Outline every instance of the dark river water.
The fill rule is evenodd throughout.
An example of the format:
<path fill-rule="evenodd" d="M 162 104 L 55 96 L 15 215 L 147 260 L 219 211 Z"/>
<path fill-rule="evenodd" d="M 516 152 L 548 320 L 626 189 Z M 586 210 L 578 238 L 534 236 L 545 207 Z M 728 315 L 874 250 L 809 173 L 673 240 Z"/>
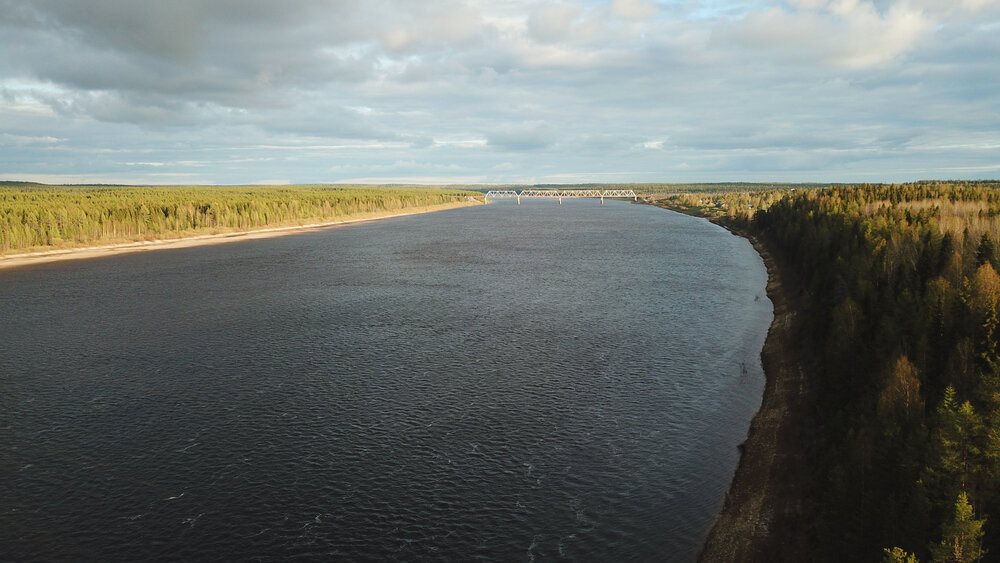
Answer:
<path fill-rule="evenodd" d="M 747 242 L 707 222 L 648 206 L 588 199 L 495 204 L 392 219 L 278 238 L 0 270 L 0 559 L 98 561 L 203 560 L 474 560 L 691 561 L 720 507 L 764 384 L 758 356 L 772 315 L 763 263 Z"/>

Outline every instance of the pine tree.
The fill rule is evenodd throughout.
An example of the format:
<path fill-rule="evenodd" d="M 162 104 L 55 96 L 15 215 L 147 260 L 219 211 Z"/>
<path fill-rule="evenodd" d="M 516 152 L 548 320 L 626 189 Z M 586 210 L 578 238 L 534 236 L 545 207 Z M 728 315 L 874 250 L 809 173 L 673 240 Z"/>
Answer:
<path fill-rule="evenodd" d="M 914 554 L 907 552 L 901 548 L 897 547 L 893 547 L 892 549 L 885 548 L 882 563 L 920 563 Z"/>
<path fill-rule="evenodd" d="M 986 263 L 995 264 L 996 249 L 989 232 L 985 232 L 982 236 L 976 252 L 976 263 L 978 267 Z"/>
<path fill-rule="evenodd" d="M 969 504 L 967 494 L 963 491 L 957 497 L 953 518 L 942 526 L 942 541 L 931 548 L 934 563 L 969 563 L 980 560 L 985 553 L 981 546 L 981 541 L 985 519 L 973 519 L 973 507 Z"/>
<path fill-rule="evenodd" d="M 936 459 L 931 471 L 933 478 L 929 481 L 936 482 L 941 497 L 949 499 L 960 491 L 964 492 L 974 485 L 980 468 L 979 459 L 981 452 L 976 443 L 983 432 L 982 422 L 969 401 L 958 404 L 953 386 L 948 386 L 936 413 L 936 428 L 932 435 L 932 450 Z"/>

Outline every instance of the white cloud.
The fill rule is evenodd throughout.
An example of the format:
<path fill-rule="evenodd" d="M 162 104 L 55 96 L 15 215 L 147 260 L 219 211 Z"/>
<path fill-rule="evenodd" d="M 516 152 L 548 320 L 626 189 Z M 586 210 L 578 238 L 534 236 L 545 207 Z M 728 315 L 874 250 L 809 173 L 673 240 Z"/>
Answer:
<path fill-rule="evenodd" d="M 0 146 L 11 145 L 17 146 L 36 145 L 53 145 L 64 141 L 64 139 L 50 136 L 40 136 L 20 135 L 5 133 L 0 133 Z"/>
<path fill-rule="evenodd" d="M 487 139 L 480 139 L 459 139 L 455 140 L 441 139 L 434 139 L 434 147 L 447 147 L 473 149 L 485 147 L 488 143 Z"/>
<path fill-rule="evenodd" d="M 873 2 L 860 0 L 796 0 L 790 3 L 792 10 L 778 5 L 751 14 L 721 31 L 745 46 L 770 51 L 780 58 L 806 63 L 830 64 L 851 68 L 864 68 L 886 64 L 913 48 L 934 23 L 922 10 L 902 1 L 894 3 L 886 11 L 879 11 Z"/>
<path fill-rule="evenodd" d="M 487 135 L 489 146 L 511 151 L 534 151 L 548 147 L 556 141 L 556 136 L 548 124 L 540 121 L 532 121 L 513 124 L 503 124 Z"/>
<path fill-rule="evenodd" d="M 619 17 L 629 19 L 643 20 L 649 18 L 658 12 L 658 8 L 655 3 L 645 0 L 612 0 L 612 12 Z"/>
<path fill-rule="evenodd" d="M 484 175 L 465 176 L 438 176 L 403 175 L 397 176 L 359 177 L 354 178 L 340 179 L 333 182 L 334 184 L 356 185 L 411 184 L 434 185 L 461 184 L 478 184 L 483 183 L 486 179 Z"/>
<path fill-rule="evenodd" d="M 527 30 L 531 38 L 537 41 L 548 42 L 562 41 L 566 39 L 572 34 L 582 33 L 587 34 L 594 31 L 594 22 L 587 23 L 580 20 L 584 10 L 580 6 L 561 2 L 559 3 L 546 4 L 532 12 L 527 19 Z"/>
<path fill-rule="evenodd" d="M 4 172 L 40 178 L 172 181 L 198 161 L 198 179 L 216 183 L 254 182 L 266 177 L 318 183 L 349 175 L 352 180 L 470 179 L 503 182 L 517 179 L 634 181 L 754 179 L 854 179 L 881 167 L 901 180 L 935 176 L 957 168 L 984 175 L 996 161 L 989 148 L 1000 142 L 1000 78 L 995 71 L 1000 55 L 1000 0 L 706 0 L 678 3 L 643 0 L 425 0 L 290 0 L 284 3 L 180 0 L 148 6 L 128 0 L 56 1 L 0 0 L 0 109 Z"/>
<path fill-rule="evenodd" d="M 486 30 L 479 11 L 464 2 L 456 1 L 440 0 L 436 2 L 375 2 L 370 16 L 385 23 L 385 30 L 381 36 L 382 43 L 390 52 L 411 52 L 424 48 L 452 47 L 473 41 L 480 37 Z M 379 4 L 389 4 L 383 5 L 379 11 Z"/>

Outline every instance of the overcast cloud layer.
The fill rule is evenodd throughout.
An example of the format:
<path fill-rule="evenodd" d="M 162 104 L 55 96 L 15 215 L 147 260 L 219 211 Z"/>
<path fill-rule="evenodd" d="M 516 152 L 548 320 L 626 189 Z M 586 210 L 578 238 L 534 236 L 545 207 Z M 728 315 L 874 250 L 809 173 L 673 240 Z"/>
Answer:
<path fill-rule="evenodd" d="M 551 183 L 663 181 L 910 181 L 918 178 L 1000 178 L 1000 0 L 744 0 L 724 1 L 344 0 L 172 0 L 166 3 L 129 0 L 0 0 L 0 178 L 62 183 L 237 183 L 306 182 Z"/>

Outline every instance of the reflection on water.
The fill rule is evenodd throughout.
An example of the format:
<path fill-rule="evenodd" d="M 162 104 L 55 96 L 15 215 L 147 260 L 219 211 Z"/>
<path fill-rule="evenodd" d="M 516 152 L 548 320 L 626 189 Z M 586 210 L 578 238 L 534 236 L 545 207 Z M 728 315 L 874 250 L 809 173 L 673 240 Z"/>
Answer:
<path fill-rule="evenodd" d="M 187 560 L 316 557 L 353 559 L 630 560 L 691 560 L 723 499 L 763 384 L 758 355 L 771 315 L 762 263 L 749 244 L 704 221 L 630 203 L 571 200 L 510 202 L 388 220 L 275 239 L 145 253 L 0 272 L 0 423 L 4 432 L 0 546 L 13 559 Z"/>

